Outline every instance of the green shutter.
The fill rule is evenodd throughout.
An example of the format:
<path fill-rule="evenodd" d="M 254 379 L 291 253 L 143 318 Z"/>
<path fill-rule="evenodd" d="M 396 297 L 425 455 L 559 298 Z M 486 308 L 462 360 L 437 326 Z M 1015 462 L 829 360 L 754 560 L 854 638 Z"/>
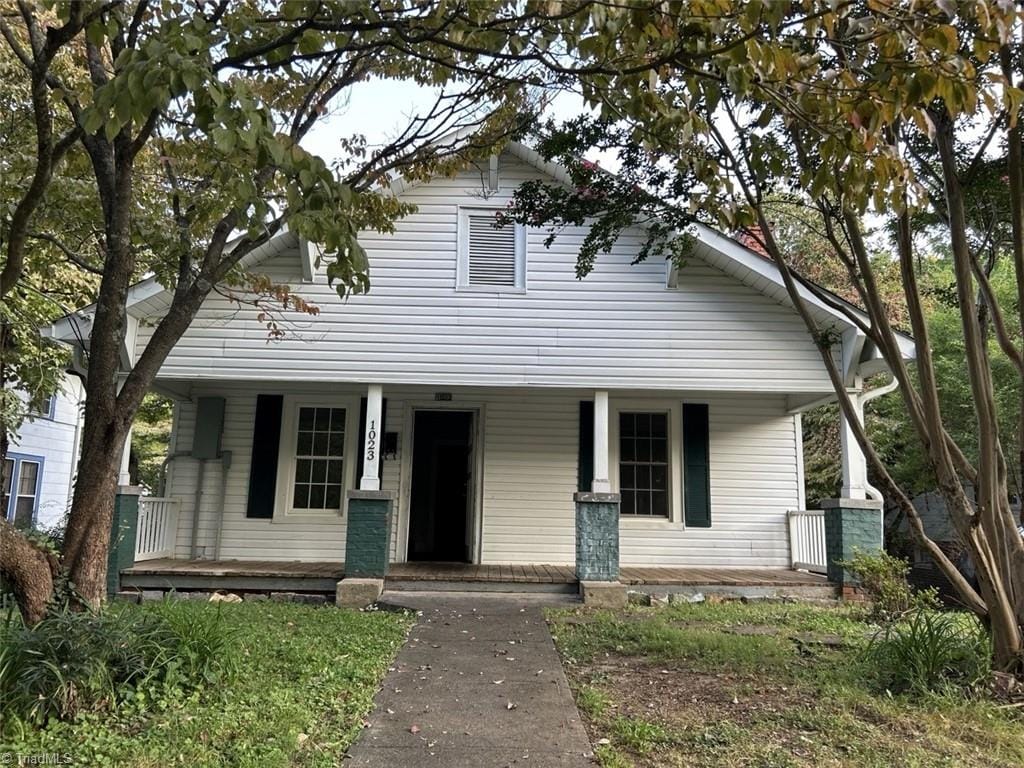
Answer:
<path fill-rule="evenodd" d="M 579 401 L 578 458 L 578 492 L 590 492 L 592 488 L 593 477 L 594 429 L 594 403 L 590 400 Z"/>
<path fill-rule="evenodd" d="M 691 527 L 711 527 L 710 491 L 709 409 L 707 405 L 683 403 L 683 452 L 685 525 Z"/>
<path fill-rule="evenodd" d="M 276 489 L 278 457 L 282 419 L 283 395 L 258 395 L 254 419 L 248 497 L 246 517 L 269 519 L 273 517 Z"/>

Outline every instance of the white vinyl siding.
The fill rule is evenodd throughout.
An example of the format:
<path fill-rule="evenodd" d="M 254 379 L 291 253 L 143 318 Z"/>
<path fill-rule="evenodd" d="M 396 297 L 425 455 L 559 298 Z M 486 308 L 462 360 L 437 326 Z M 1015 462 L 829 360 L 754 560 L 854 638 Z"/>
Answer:
<path fill-rule="evenodd" d="M 458 249 L 458 285 L 461 289 L 510 290 L 525 290 L 525 243 L 523 227 L 510 223 L 496 227 L 498 209 L 464 208 L 459 208 Z"/>
<path fill-rule="evenodd" d="M 45 528 L 59 524 L 69 507 L 78 454 L 78 428 L 81 422 L 80 404 L 83 397 L 83 388 L 79 379 L 69 374 L 62 383 L 64 390 L 53 398 L 47 415 L 27 419 L 11 441 L 10 452 L 40 457 L 43 461 L 38 485 L 37 526 Z"/>
<path fill-rule="evenodd" d="M 302 381 L 432 385 L 813 393 L 832 392 L 818 352 L 799 317 L 793 311 L 693 256 L 679 272 L 677 288 L 666 288 L 664 262 L 654 259 L 633 265 L 642 238 L 638 232 L 627 232 L 608 254 L 599 254 L 593 274 L 578 281 L 573 270 L 586 229 L 568 226 L 547 249 L 544 229 L 526 228 L 523 233 L 528 272 L 525 292 L 459 287 L 459 212 L 480 209 L 480 174 L 469 172 L 418 186 L 402 195 L 417 211 L 396 223 L 394 233 L 364 233 L 360 239 L 369 256 L 371 291 L 340 300 L 320 269 L 313 283 L 303 284 L 297 243 L 257 267 L 274 282 L 291 284 L 298 295 L 320 307 L 315 317 L 285 311 L 286 337 L 271 343 L 256 310 L 212 295 L 161 368 L 161 378 Z M 516 185 L 540 173 L 508 155 L 501 156 L 500 189 L 486 200 L 488 210 L 505 208 Z M 138 344 L 146 344 L 156 323 L 140 323 Z"/>
<path fill-rule="evenodd" d="M 799 498 L 793 423 L 782 396 L 685 394 L 661 392 L 610 401 L 612 409 L 634 409 L 646 403 L 646 411 L 660 411 L 666 401 L 698 400 L 710 404 L 712 528 L 685 529 L 679 520 L 623 518 L 620 524 L 622 564 L 627 566 L 788 567 L 786 511 L 797 506 Z M 589 391 L 457 388 L 445 406 L 478 410 L 482 420 L 482 457 L 480 560 L 486 564 L 573 564 L 575 553 L 574 493 L 577 479 L 578 401 L 593 395 Z M 233 452 L 223 509 L 222 559 L 342 561 L 345 556 L 345 514 L 266 520 L 245 518 L 253 419 L 257 394 L 270 392 L 266 385 L 247 383 L 197 385 L 193 395 L 223 395 L 227 400 L 223 448 Z M 407 419 L 413 404 L 431 407 L 433 388 L 384 388 L 387 401 L 386 431 L 399 433 L 398 458 L 382 461 L 382 489 L 397 492 L 397 516 L 393 528 L 392 559 L 405 559 L 399 545 L 408 526 L 408 475 L 401 466 L 413 458 Z M 176 556 L 187 557 L 196 468 L 195 461 L 183 457 L 172 462 L 169 494 L 181 498 Z M 198 540 L 200 552 L 212 558 L 220 503 L 220 464 L 212 460 L 206 467 Z M 326 396 L 357 397 L 365 390 L 355 387 L 323 389 L 323 385 L 294 384 L 284 394 L 318 402 Z M 178 408 L 174 449 L 185 450 L 191 443 L 195 408 L 187 401 Z"/>

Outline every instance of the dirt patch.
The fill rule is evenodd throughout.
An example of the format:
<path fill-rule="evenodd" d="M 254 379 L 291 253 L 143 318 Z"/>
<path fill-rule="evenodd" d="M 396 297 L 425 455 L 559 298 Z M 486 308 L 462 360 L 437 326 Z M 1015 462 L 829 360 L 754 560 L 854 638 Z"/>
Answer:
<path fill-rule="evenodd" d="M 678 666 L 666 667 L 650 663 L 647 659 L 625 656 L 605 658 L 595 663 L 570 667 L 570 678 L 576 685 L 597 684 L 610 695 L 616 714 L 625 717 L 657 720 L 670 724 L 689 726 L 728 719 L 739 725 L 766 714 L 775 713 L 802 703 L 800 694 L 792 688 L 763 681 L 754 676 L 731 674 L 709 674 Z"/>

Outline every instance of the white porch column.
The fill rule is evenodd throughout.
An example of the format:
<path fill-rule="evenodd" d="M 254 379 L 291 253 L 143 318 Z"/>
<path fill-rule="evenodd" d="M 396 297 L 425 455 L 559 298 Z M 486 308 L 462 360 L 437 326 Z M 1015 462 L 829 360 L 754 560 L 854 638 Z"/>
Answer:
<path fill-rule="evenodd" d="M 594 395 L 594 432 L 593 447 L 594 451 L 593 468 L 592 493 L 610 493 L 609 466 L 609 397 L 607 391 L 596 391 Z"/>
<path fill-rule="evenodd" d="M 847 499 L 867 499 L 867 468 L 866 459 L 860 446 L 857 442 L 851 424 L 840 408 L 840 428 L 842 463 L 842 484 L 841 497 Z M 857 420 L 861 426 L 864 422 L 864 407 L 860 394 L 851 394 L 850 398 L 853 405 Z"/>
<path fill-rule="evenodd" d="M 378 460 L 380 448 L 380 435 L 382 404 L 383 396 L 382 385 L 372 383 L 368 387 L 365 426 L 362 443 L 363 457 L 363 473 L 359 483 L 359 490 L 380 491 L 380 480 L 378 468 Z"/>
<path fill-rule="evenodd" d="M 130 467 L 130 452 L 132 440 L 132 428 L 130 427 L 127 434 L 122 450 L 118 481 L 118 486 L 131 486 Z"/>

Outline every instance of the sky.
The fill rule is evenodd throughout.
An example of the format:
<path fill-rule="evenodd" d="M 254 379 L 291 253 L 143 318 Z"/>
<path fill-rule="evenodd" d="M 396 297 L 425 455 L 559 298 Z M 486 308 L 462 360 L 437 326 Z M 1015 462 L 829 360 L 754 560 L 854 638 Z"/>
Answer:
<path fill-rule="evenodd" d="M 321 157 L 329 164 L 340 157 L 336 142 L 338 136 L 364 135 L 371 145 L 383 143 L 400 132 L 406 125 L 411 114 L 429 107 L 436 93 L 433 89 L 424 88 L 412 82 L 388 80 L 362 82 L 350 90 L 347 104 L 341 105 L 310 132 L 302 143 L 305 148 Z M 581 96 L 567 92 L 561 92 L 554 98 L 544 116 L 563 120 L 568 119 L 586 111 Z"/>

